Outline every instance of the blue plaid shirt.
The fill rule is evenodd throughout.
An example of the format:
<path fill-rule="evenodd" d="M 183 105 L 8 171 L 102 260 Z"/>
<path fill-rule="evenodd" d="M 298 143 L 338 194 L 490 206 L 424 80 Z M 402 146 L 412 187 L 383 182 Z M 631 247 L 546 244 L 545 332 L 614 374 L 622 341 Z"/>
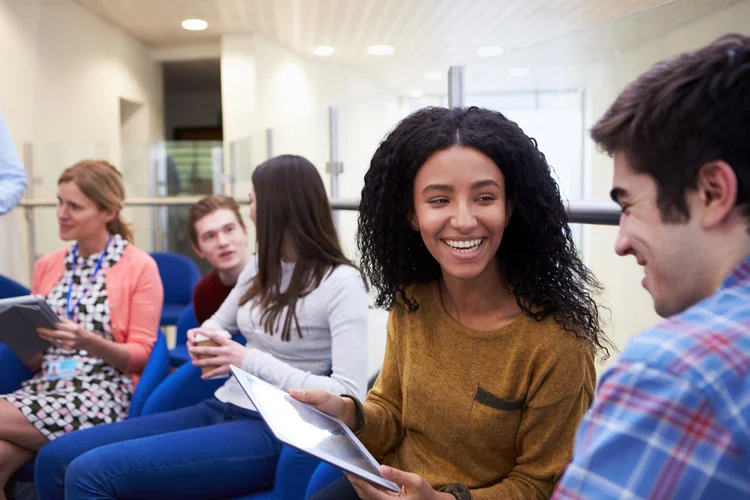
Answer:
<path fill-rule="evenodd" d="M 2 115 L 0 115 L 0 215 L 4 214 L 14 207 L 21 199 L 24 193 L 26 186 L 26 174 L 16 151 L 7 127 Z"/>
<path fill-rule="evenodd" d="M 729 500 L 750 497 L 750 257 L 748 257 L 712 296 L 633 339 L 613 368 L 602 377 L 594 404 L 579 429 L 573 459 L 554 493 L 553 499 L 708 499 Z"/>

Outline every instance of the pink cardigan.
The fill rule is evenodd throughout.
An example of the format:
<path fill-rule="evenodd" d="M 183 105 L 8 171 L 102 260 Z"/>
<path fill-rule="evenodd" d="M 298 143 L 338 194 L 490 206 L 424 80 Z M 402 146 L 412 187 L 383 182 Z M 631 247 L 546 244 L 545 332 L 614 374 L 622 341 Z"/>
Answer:
<path fill-rule="evenodd" d="M 130 356 L 126 372 L 133 375 L 134 385 L 145 366 L 157 337 L 164 298 L 164 292 L 157 265 L 151 256 L 129 243 L 119 262 L 108 271 L 105 278 L 110 310 L 112 331 L 116 342 L 127 345 Z M 46 296 L 64 275 L 64 263 L 68 247 L 46 254 L 39 258 L 35 265 L 32 282 L 32 294 Z"/>

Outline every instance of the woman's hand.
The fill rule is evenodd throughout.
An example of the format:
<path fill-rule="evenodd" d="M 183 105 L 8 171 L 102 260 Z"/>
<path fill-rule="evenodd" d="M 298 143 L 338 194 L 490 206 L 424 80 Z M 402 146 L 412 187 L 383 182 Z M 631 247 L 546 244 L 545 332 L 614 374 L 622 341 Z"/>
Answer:
<path fill-rule="evenodd" d="M 206 366 L 216 366 L 218 367 L 202 375 L 201 379 L 207 379 L 220 376 L 225 375 L 230 373 L 229 365 L 242 366 L 244 358 L 248 351 L 246 347 L 212 330 L 196 328 L 188 331 L 188 351 L 193 361 L 193 365 L 201 367 Z M 217 344 L 217 346 L 196 346 L 194 341 L 196 333 L 200 333 Z M 200 360 L 199 356 L 211 356 Z"/>
<path fill-rule="evenodd" d="M 289 392 L 292 397 L 299 401 L 312 405 L 322 412 L 342 420 L 350 429 L 354 429 L 356 425 L 356 407 L 354 401 L 350 398 L 346 398 L 321 390 L 316 389 L 312 390 L 304 390 L 292 389 Z"/>
<path fill-rule="evenodd" d="M 401 492 L 398 493 L 378 487 L 358 477 L 347 473 L 346 475 L 360 498 L 364 500 L 388 500 L 394 498 L 404 498 L 412 500 L 456 500 L 452 494 L 435 491 L 420 475 L 405 472 L 388 466 L 381 466 L 381 473 L 383 477 L 395 483 L 401 487 Z"/>
<path fill-rule="evenodd" d="M 85 329 L 79 324 L 66 318 L 62 320 L 56 325 L 57 329 L 38 328 L 37 331 L 40 337 L 54 345 L 69 351 L 74 351 L 80 349 L 85 349 L 95 335 Z"/>
<path fill-rule="evenodd" d="M 197 328 L 193 328 L 188 330 L 186 335 L 187 339 L 186 345 L 188 349 L 188 353 L 193 361 L 197 359 L 193 353 L 191 349 L 195 347 L 195 339 L 198 334 L 204 334 L 204 332 L 209 330 L 204 330 L 198 326 Z"/>
<path fill-rule="evenodd" d="M 192 360 L 197 360 L 196 354 L 192 351 L 196 346 L 196 337 L 200 335 L 209 339 L 214 340 L 212 335 L 217 331 L 209 328 L 196 327 L 188 330 L 186 334 L 187 338 L 186 345 L 188 349 L 188 352 Z"/>

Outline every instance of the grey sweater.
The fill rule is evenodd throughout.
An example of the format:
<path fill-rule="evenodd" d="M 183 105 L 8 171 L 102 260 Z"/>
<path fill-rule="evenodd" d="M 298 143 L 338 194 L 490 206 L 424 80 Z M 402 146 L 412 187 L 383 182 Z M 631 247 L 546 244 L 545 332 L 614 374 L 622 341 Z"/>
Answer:
<path fill-rule="evenodd" d="M 296 312 L 302 334 L 300 338 L 292 323 L 291 341 L 282 341 L 280 331 L 270 335 L 264 332 L 260 321 L 261 313 L 252 300 L 239 307 L 239 302 L 257 271 L 257 259 L 253 258 L 239 277 L 237 284 L 215 314 L 203 323 L 202 327 L 226 330 L 233 333 L 240 332 L 246 337 L 248 350 L 241 365 L 244 370 L 286 391 L 292 388 L 307 389 L 321 389 L 337 394 L 347 393 L 362 399 L 366 391 L 367 367 L 367 353 L 368 299 L 359 272 L 350 266 L 339 266 L 324 278 L 320 285 L 305 297 L 297 301 Z M 255 409 L 234 378 L 230 377 L 226 383 L 216 391 L 215 395 L 221 402 L 228 402 L 247 409 Z M 282 263 L 282 290 L 287 289 L 295 263 Z M 279 324 L 284 325 L 285 313 L 281 313 Z"/>

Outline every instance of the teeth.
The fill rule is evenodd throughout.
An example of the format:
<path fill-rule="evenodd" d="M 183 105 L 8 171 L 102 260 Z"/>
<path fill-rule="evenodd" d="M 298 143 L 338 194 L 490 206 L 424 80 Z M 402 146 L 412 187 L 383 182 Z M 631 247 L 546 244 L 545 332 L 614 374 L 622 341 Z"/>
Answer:
<path fill-rule="evenodd" d="M 479 246 L 482 242 L 482 238 L 477 239 L 465 241 L 449 240 L 445 240 L 445 243 L 449 246 L 456 249 L 472 249 Z"/>

